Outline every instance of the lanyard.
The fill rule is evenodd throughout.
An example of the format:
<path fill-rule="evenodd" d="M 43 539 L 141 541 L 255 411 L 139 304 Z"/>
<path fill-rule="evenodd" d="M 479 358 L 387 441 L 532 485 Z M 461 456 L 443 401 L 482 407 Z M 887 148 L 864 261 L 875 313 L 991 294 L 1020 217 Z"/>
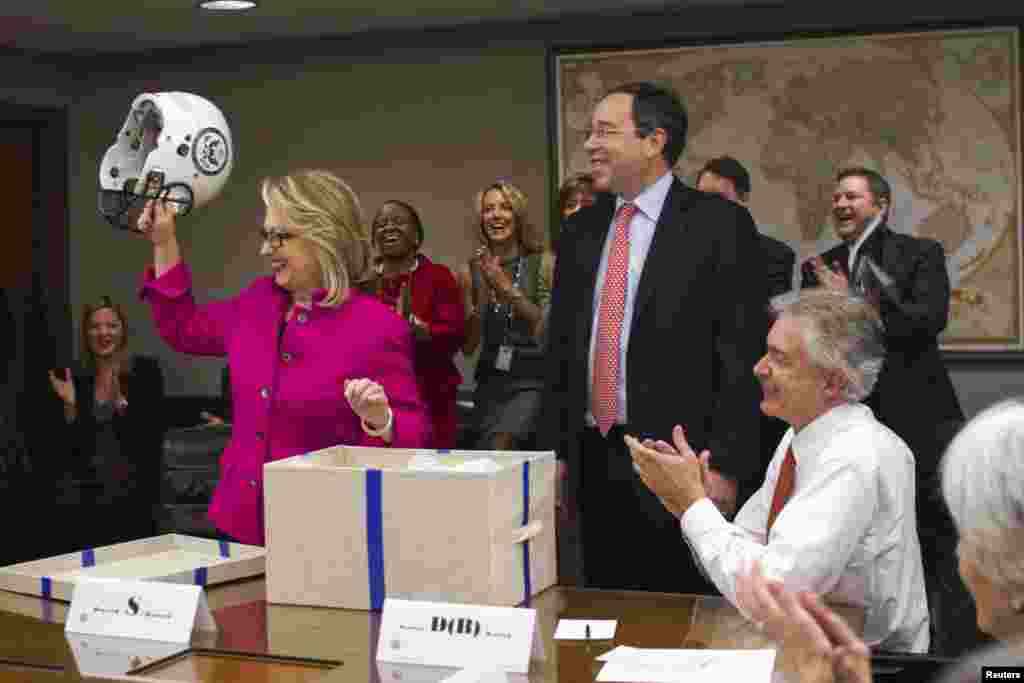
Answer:
<path fill-rule="evenodd" d="M 509 333 L 511 329 L 512 309 L 512 303 L 499 303 L 495 297 L 492 303 L 492 313 L 498 316 L 501 312 L 501 308 L 505 308 L 505 312 L 502 337 L 502 345 L 508 345 L 509 341 Z M 524 255 L 517 258 L 513 280 L 514 286 L 520 289 L 524 289 L 522 284 Z"/>

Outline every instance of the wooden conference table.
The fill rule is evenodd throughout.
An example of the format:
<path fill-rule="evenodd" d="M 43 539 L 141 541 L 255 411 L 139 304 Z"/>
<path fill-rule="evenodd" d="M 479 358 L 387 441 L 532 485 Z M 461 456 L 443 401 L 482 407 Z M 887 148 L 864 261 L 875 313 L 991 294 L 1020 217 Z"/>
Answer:
<path fill-rule="evenodd" d="M 175 646 L 168 652 L 150 652 L 142 642 L 126 647 L 118 642 L 101 676 L 89 672 L 109 644 L 81 641 L 63 631 L 68 603 L 0 591 L 0 683 L 11 681 L 204 681 L 345 682 L 441 681 L 456 670 L 388 666 L 374 661 L 380 613 L 267 604 L 262 577 L 209 588 L 207 596 L 220 630 L 215 634 L 195 634 L 190 648 Z M 657 648 L 757 648 L 773 646 L 723 598 L 661 593 L 605 591 L 555 586 L 535 597 L 531 605 L 538 610 L 538 620 L 547 659 L 532 662 L 529 676 L 509 676 L 509 681 L 540 683 L 593 681 L 602 665 L 594 659 L 617 645 Z M 619 620 L 615 641 L 553 641 L 552 636 L 559 618 L 610 618 Z M 838 607 L 858 632 L 862 632 L 864 615 L 860 608 Z"/>

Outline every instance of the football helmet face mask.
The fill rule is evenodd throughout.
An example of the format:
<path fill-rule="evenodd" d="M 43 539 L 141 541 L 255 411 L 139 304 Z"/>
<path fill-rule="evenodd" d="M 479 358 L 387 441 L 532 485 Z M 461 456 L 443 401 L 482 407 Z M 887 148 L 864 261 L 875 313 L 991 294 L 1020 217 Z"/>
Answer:
<path fill-rule="evenodd" d="M 99 172 L 99 212 L 114 227 L 137 231 L 136 220 L 147 199 L 164 199 L 180 217 L 214 199 L 226 183 L 233 165 L 234 151 L 230 130 L 221 111 L 209 101 L 191 93 L 170 92 L 166 93 L 144 93 L 136 97 L 115 142 L 104 155 Z"/>

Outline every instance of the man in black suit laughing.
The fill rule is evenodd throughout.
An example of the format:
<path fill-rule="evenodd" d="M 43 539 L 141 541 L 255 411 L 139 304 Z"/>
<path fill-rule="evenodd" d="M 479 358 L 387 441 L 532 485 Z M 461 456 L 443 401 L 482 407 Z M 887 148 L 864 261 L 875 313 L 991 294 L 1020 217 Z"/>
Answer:
<path fill-rule="evenodd" d="M 858 293 L 876 306 L 885 328 L 886 359 L 874 391 L 865 402 L 879 420 L 900 436 L 912 450 L 916 463 L 918 524 L 932 616 L 932 652 L 954 655 L 975 644 L 977 637 L 972 603 L 957 575 L 955 548 L 956 532 L 939 493 L 938 466 L 942 454 L 965 418 L 939 349 L 938 337 L 949 321 L 950 285 L 943 247 L 939 242 L 895 232 L 887 222 L 893 192 L 887 180 L 874 170 L 856 167 L 839 171 L 831 205 L 834 230 L 842 243 L 802 265 L 802 284 Z"/>

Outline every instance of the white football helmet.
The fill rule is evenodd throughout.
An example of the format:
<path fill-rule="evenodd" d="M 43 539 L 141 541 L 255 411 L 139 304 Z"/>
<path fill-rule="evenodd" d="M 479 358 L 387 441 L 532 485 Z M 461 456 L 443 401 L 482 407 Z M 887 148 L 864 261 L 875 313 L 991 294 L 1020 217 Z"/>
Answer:
<path fill-rule="evenodd" d="M 230 130 L 221 111 L 209 101 L 195 94 L 180 92 L 144 93 L 136 97 L 115 142 L 104 155 L 99 170 L 99 208 L 101 215 L 116 227 L 132 230 L 138 229 L 128 211 L 140 212 L 147 198 L 162 198 L 171 203 L 178 215 L 187 214 L 192 208 L 206 204 L 218 195 L 227 181 L 233 165 L 234 151 Z"/>

